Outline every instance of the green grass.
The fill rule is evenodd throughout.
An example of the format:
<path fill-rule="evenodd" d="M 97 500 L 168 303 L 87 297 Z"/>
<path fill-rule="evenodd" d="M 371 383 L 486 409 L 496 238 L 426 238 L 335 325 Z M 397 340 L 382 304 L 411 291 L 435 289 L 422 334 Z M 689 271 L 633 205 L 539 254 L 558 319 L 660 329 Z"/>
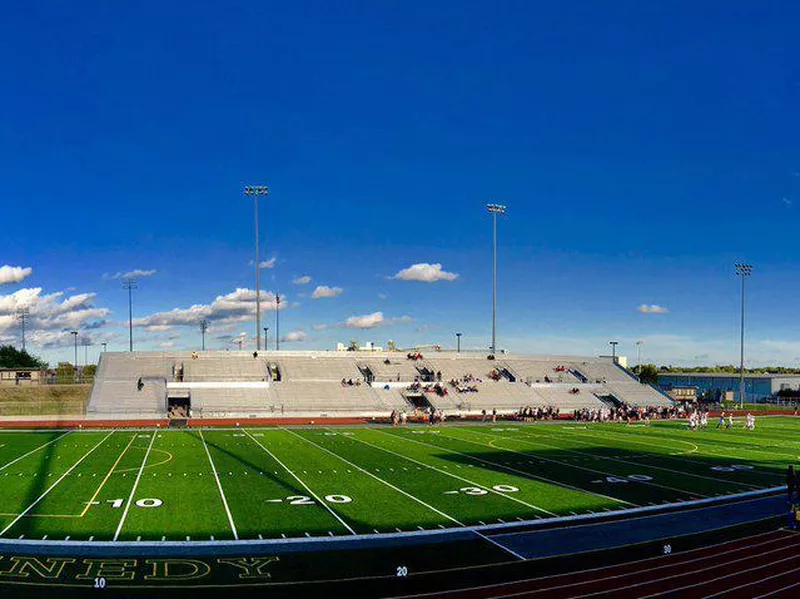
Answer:
<path fill-rule="evenodd" d="M 649 427 L 608 424 L 509 424 L 403 428 L 266 428 L 187 430 L 0 431 L 0 536 L 8 538 L 94 540 L 218 540 L 347 535 L 435 529 L 593 513 L 731 494 L 782 485 L 786 465 L 800 460 L 800 420 L 777 417 L 758 419 L 756 432 L 741 429 L 690 431 L 680 422 L 658 422 Z"/>

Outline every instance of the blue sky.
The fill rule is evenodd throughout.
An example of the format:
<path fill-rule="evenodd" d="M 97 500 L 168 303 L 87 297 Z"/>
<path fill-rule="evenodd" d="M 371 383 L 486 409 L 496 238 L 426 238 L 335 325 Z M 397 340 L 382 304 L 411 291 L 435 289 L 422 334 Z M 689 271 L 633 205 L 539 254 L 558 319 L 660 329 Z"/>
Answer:
<path fill-rule="evenodd" d="M 509 206 L 500 226 L 498 345 L 516 352 L 605 354 L 608 339 L 620 340 L 620 354 L 635 355 L 634 341 L 645 340 L 643 358 L 661 363 L 732 362 L 738 358 L 739 287 L 731 264 L 747 260 L 757 266 L 749 285 L 748 337 L 750 363 L 800 364 L 800 323 L 796 316 L 800 254 L 796 243 L 800 202 L 800 40 L 796 34 L 800 5 L 788 2 L 658 2 L 297 2 L 285 3 L 177 3 L 34 2 L 5 6 L 0 28 L 3 91 L 0 95 L 0 200 L 3 210 L 0 269 L 0 342 L 20 342 L 14 310 L 25 305 L 33 312 L 28 338 L 31 348 L 52 362 L 72 356 L 68 331 L 76 327 L 91 343 L 127 348 L 127 298 L 114 274 L 143 270 L 134 305 L 138 349 L 195 348 L 199 343 L 199 317 L 212 320 L 207 346 L 235 348 L 238 335 L 253 335 L 252 203 L 241 194 L 246 184 L 269 184 L 271 196 L 262 203 L 262 260 L 275 262 L 261 271 L 264 290 L 287 297 L 280 324 L 288 349 L 332 348 L 337 340 L 454 344 L 453 331 L 463 331 L 463 347 L 487 348 L 491 332 L 491 222 L 483 205 L 494 200 Z M 426 282 L 391 277 L 421 263 L 458 276 Z M 337 296 L 312 299 L 316 287 L 341 288 Z M 419 267 L 412 275 L 437 275 L 435 268 Z M 642 314 L 642 304 L 667 310 Z M 275 312 L 266 314 L 272 337 Z"/>

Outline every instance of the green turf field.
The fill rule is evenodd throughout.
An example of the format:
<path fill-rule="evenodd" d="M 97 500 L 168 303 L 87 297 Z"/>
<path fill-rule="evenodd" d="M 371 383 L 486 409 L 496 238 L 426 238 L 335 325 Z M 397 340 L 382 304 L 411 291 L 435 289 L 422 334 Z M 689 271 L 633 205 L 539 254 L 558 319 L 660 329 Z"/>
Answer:
<path fill-rule="evenodd" d="M 787 464 L 800 462 L 800 420 L 785 417 L 759 418 L 755 432 L 742 429 L 689 431 L 680 422 L 658 422 L 648 427 L 607 424 L 515 424 L 389 428 L 256 428 L 192 430 L 0 431 L 0 537 L 59 540 L 217 540 L 349 535 L 437 529 L 592 513 L 739 493 L 782 485 Z"/>

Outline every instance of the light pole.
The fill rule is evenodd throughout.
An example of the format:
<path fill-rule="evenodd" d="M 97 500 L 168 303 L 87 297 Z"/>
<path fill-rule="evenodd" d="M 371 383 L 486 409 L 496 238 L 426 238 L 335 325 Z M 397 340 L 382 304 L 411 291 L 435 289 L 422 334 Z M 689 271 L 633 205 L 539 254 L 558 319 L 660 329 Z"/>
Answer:
<path fill-rule="evenodd" d="M 103 349 L 102 350 L 104 354 L 107 350 L 107 342 L 102 342 L 101 345 Z"/>
<path fill-rule="evenodd" d="M 493 220 L 493 303 L 492 326 L 492 332 L 491 355 L 494 356 L 496 349 L 496 319 L 497 297 L 497 214 L 503 215 L 506 211 L 506 206 L 495 204 L 487 204 L 487 210 L 492 214 Z"/>
<path fill-rule="evenodd" d="M 259 196 L 268 196 L 268 187 L 263 185 L 257 186 L 248 186 L 244 188 L 244 194 L 248 196 L 253 196 L 254 200 L 255 243 L 255 255 L 254 259 L 255 267 L 255 282 L 256 304 L 256 334 L 257 350 L 261 350 L 260 343 L 260 332 L 261 328 L 260 321 L 260 289 L 259 272 L 260 268 L 259 245 L 259 235 L 258 200 Z"/>
<path fill-rule="evenodd" d="M 242 349 L 243 339 L 240 337 L 237 341 L 239 348 L 240 351 Z"/>
<path fill-rule="evenodd" d="M 128 290 L 129 308 L 129 351 L 133 353 L 132 317 L 132 290 L 139 288 L 138 287 L 138 283 L 136 279 L 132 278 L 123 279 L 123 289 Z"/>
<path fill-rule="evenodd" d="M 202 351 L 205 351 L 205 335 L 208 328 L 208 320 L 203 318 L 200 322 L 200 327 L 202 340 L 202 344 L 201 347 Z"/>
<path fill-rule="evenodd" d="M 637 340 L 635 344 L 637 347 L 637 375 L 641 383 L 641 346 L 643 345 L 643 341 Z"/>
<path fill-rule="evenodd" d="M 616 365 L 616 347 L 619 343 L 616 341 L 610 341 L 609 343 L 612 347 L 612 360 Z"/>
<path fill-rule="evenodd" d="M 84 337 L 81 342 L 85 349 L 84 364 L 88 366 L 88 348 L 91 344 L 90 340 L 88 338 Z"/>
<path fill-rule="evenodd" d="M 29 308 L 24 307 L 17 310 L 16 315 L 21 324 L 22 346 L 22 351 L 26 353 L 26 338 L 25 336 L 26 324 L 29 320 Z"/>
<path fill-rule="evenodd" d="M 269 327 L 267 326 L 263 328 L 264 334 L 264 347 L 265 351 L 268 350 L 268 331 Z"/>
<path fill-rule="evenodd" d="M 457 339 L 457 353 L 460 353 L 461 341 L 462 332 L 456 332 L 455 335 Z"/>
<path fill-rule="evenodd" d="M 70 331 L 70 333 L 74 339 L 74 351 L 75 379 L 77 382 L 78 374 L 78 354 L 77 345 L 78 335 L 78 331 Z"/>
<path fill-rule="evenodd" d="M 279 317 L 280 313 L 280 309 L 281 299 L 279 294 L 276 294 L 276 351 L 279 351 L 280 337 L 279 329 L 280 321 Z"/>
<path fill-rule="evenodd" d="M 741 326 L 740 349 L 740 378 L 739 382 L 740 402 L 740 409 L 743 409 L 745 392 L 744 373 L 744 350 L 745 328 L 745 281 L 747 277 L 751 276 L 753 269 L 753 265 L 741 263 L 734 264 L 736 275 L 741 277 Z"/>

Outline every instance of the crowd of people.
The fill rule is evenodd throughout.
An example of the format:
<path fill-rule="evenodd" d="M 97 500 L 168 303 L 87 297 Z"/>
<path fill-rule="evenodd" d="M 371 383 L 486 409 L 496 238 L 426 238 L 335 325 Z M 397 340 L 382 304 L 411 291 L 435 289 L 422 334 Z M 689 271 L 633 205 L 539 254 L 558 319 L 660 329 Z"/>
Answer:
<path fill-rule="evenodd" d="M 351 378 L 349 379 L 343 378 L 341 381 L 341 386 L 345 387 L 360 386 L 361 382 L 360 378 L 356 378 L 355 380 Z"/>
<path fill-rule="evenodd" d="M 428 384 L 424 384 L 417 381 L 411 384 L 407 388 L 408 390 L 416 392 L 431 393 L 435 393 L 437 396 L 442 397 L 448 395 L 448 389 L 439 383 Z"/>
<path fill-rule="evenodd" d="M 463 393 L 478 392 L 477 384 L 483 381 L 470 373 L 463 376 L 458 378 L 454 378 L 449 381 L 449 385 L 455 389 L 459 393 Z"/>
<path fill-rule="evenodd" d="M 560 409 L 554 406 L 534 407 L 528 406 L 526 407 L 521 407 L 514 415 L 514 419 L 517 420 L 527 422 L 549 420 L 554 420 L 559 418 L 560 413 Z"/>
<path fill-rule="evenodd" d="M 616 407 L 607 407 L 596 409 L 583 408 L 573 411 L 573 419 L 582 422 L 645 422 L 646 424 L 655 419 L 665 420 L 686 417 L 685 411 L 675 406 L 656 407 L 652 406 L 630 406 L 623 403 Z"/>

